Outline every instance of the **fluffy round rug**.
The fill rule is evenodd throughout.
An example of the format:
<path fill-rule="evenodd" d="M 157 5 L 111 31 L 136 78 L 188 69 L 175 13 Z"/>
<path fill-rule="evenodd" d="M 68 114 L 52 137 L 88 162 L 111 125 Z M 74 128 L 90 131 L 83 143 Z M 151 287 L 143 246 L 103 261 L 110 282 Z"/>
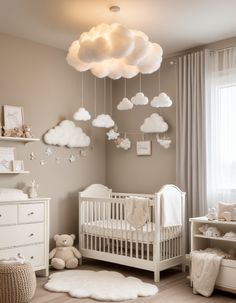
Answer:
<path fill-rule="evenodd" d="M 132 299 L 135 299 L 140 296 L 143 297 L 155 295 L 158 291 L 158 288 L 154 285 L 140 281 L 142 280 L 132 277 L 126 277 L 117 272 L 103 271 L 96 272 L 88 270 L 71 270 L 55 273 L 49 276 L 49 280 L 44 287 L 48 290 L 54 292 L 67 292 L 71 297 L 82 298 L 89 297 L 93 299 L 105 301 L 120 301 Z"/>

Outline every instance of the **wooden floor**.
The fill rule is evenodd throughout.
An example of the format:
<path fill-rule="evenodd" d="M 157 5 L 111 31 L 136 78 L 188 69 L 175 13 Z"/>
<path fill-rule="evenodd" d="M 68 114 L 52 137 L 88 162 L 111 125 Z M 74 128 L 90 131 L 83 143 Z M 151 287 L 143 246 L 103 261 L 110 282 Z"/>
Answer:
<path fill-rule="evenodd" d="M 167 270 L 161 273 L 161 281 L 157 285 L 159 289 L 158 294 L 152 297 L 142 298 L 127 302 L 138 303 L 144 302 L 151 303 L 200 303 L 204 302 L 211 303 L 235 303 L 236 299 L 235 295 L 219 291 L 215 291 L 211 298 L 205 298 L 199 295 L 193 295 L 186 278 L 186 275 L 181 272 L 177 269 L 170 269 L 172 270 Z M 75 299 L 63 293 L 54 293 L 46 291 L 43 286 L 47 280 L 46 278 L 37 278 L 37 288 L 35 296 L 30 303 L 74 303 L 78 302 L 85 303 L 91 303 L 98 302 L 91 299 Z M 146 282 L 153 283 L 153 274 L 150 272 L 117 265 L 108 263 L 90 260 L 85 262 L 79 269 L 91 269 L 96 271 L 101 270 L 111 270 L 118 271 L 126 276 L 132 275 L 141 279 Z"/>

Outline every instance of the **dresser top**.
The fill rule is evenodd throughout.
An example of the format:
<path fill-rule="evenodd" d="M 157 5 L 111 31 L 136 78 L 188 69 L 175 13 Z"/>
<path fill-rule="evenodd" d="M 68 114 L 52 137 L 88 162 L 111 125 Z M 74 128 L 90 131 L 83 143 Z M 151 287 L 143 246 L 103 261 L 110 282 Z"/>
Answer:
<path fill-rule="evenodd" d="M 231 221 L 227 222 L 229 221 L 213 220 L 208 220 L 208 218 L 204 216 L 205 217 L 200 217 L 190 218 L 189 221 L 192 222 L 206 223 L 210 224 L 208 223 L 215 224 L 221 224 L 236 225 L 236 221 Z"/>
<path fill-rule="evenodd" d="M 14 203 L 18 202 L 16 203 L 27 202 L 35 202 L 46 201 L 50 201 L 51 199 L 52 198 L 39 197 L 37 198 L 30 198 L 26 199 L 14 200 L 0 200 L 0 204 L 3 203 L 12 204 L 10 203 Z"/>

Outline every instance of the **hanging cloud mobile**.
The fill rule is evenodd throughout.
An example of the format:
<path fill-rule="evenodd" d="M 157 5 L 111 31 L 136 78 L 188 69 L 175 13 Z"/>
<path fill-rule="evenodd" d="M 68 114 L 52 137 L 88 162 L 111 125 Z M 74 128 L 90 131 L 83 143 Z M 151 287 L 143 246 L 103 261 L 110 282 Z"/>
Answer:
<path fill-rule="evenodd" d="M 151 103 L 150 103 L 152 107 L 158 108 L 163 107 L 170 107 L 172 105 L 172 101 L 168 95 L 165 93 L 164 92 L 160 93 L 157 97 L 156 95 L 152 100 Z"/>
<path fill-rule="evenodd" d="M 147 105 L 148 103 L 148 99 L 142 92 L 138 92 L 135 96 L 131 98 L 131 102 L 135 105 Z"/>
<path fill-rule="evenodd" d="M 91 119 L 91 116 L 89 112 L 83 107 L 82 107 L 78 109 L 79 110 L 75 112 L 73 116 L 74 120 L 79 121 L 87 121 Z"/>
<path fill-rule="evenodd" d="M 140 31 L 130 29 L 120 24 L 115 23 L 110 25 L 105 24 L 101 24 L 94 27 L 88 32 L 83 32 L 78 40 L 74 41 L 71 45 L 66 59 L 69 65 L 73 66 L 77 70 L 81 72 L 82 71 L 90 70 L 95 76 L 100 78 L 107 77 L 114 79 L 118 79 L 122 77 L 127 78 L 131 78 L 135 76 L 139 73 L 148 74 L 155 72 L 161 66 L 163 52 L 161 46 L 150 41 L 147 35 Z"/>
<path fill-rule="evenodd" d="M 131 110 L 133 108 L 133 104 L 129 99 L 125 97 L 126 98 L 123 98 L 121 102 L 117 105 L 117 109 L 121 111 L 124 110 Z"/>
<path fill-rule="evenodd" d="M 53 145 L 66 146 L 70 148 L 75 147 L 86 147 L 90 145 L 90 140 L 89 136 L 86 135 L 80 127 L 76 127 L 76 126 L 73 121 L 67 120 L 63 120 L 60 124 L 49 130 L 44 136 L 44 140 L 46 144 Z"/>
<path fill-rule="evenodd" d="M 141 125 L 140 130 L 145 133 L 162 133 L 167 131 L 168 129 L 168 125 L 164 120 L 162 116 L 161 116 L 157 113 L 152 113 L 151 116 L 145 119 L 143 124 Z"/>
<path fill-rule="evenodd" d="M 113 129 L 110 129 L 109 132 L 106 133 L 106 134 L 108 138 L 108 140 L 116 140 L 119 136 L 120 134 Z"/>
<path fill-rule="evenodd" d="M 110 115 L 105 114 L 101 114 L 99 115 L 92 121 L 92 125 L 95 127 L 102 128 L 110 128 L 114 126 L 115 124 L 115 123 L 112 119 Z"/>

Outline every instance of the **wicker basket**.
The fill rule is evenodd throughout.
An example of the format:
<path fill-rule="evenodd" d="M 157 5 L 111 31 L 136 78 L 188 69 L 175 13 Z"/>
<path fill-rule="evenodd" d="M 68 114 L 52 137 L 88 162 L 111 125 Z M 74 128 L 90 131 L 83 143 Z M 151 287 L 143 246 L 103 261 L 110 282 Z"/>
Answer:
<path fill-rule="evenodd" d="M 35 274 L 31 265 L 32 264 L 26 263 L 28 264 L 0 264 L 0 303 L 25 303 L 30 301 L 34 295 L 36 287 L 36 279 Z"/>

